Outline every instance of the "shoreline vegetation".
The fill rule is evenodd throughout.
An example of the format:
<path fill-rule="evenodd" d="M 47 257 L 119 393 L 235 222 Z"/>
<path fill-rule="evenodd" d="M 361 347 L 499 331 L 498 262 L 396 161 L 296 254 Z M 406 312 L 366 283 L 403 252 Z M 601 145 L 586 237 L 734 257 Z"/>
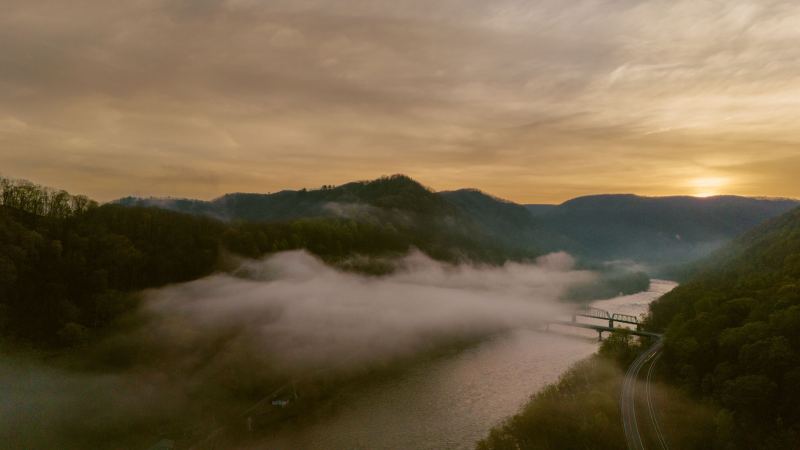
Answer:
<path fill-rule="evenodd" d="M 656 406 L 662 419 L 662 428 L 671 447 L 684 449 L 796 449 L 800 443 L 800 372 L 798 368 L 800 339 L 800 209 L 795 209 L 746 233 L 708 258 L 693 265 L 685 283 L 651 303 L 645 328 L 665 333 L 663 355 L 656 369 L 658 384 Z M 575 366 L 556 384 L 535 395 L 521 412 L 493 431 L 477 447 L 482 450 L 496 450 L 518 448 L 624 448 L 616 403 L 622 371 L 641 347 L 618 333 L 604 342 L 596 356 Z"/>
<path fill-rule="evenodd" d="M 544 450 L 577 449 L 618 450 L 626 446 L 620 414 L 619 398 L 626 367 L 651 343 L 649 339 L 640 340 L 623 331 L 612 333 L 602 344 L 597 353 L 575 364 L 554 383 L 545 387 L 533 395 L 522 410 L 491 430 L 487 436 L 476 444 L 476 450 L 501 450 L 540 449 Z M 655 402 L 664 431 L 671 448 L 700 450 L 714 448 L 715 412 L 712 406 L 694 402 L 683 392 L 659 382 L 653 389 Z"/>
<path fill-rule="evenodd" d="M 493 429 L 488 436 L 477 444 L 477 450 L 545 449 L 582 448 L 605 449 L 618 449 L 626 447 L 622 432 L 618 401 L 625 366 L 634 360 L 637 354 L 645 348 L 649 340 L 640 341 L 624 331 L 612 333 L 601 345 L 597 353 L 575 364 L 554 383 L 535 393 L 521 411 Z"/>

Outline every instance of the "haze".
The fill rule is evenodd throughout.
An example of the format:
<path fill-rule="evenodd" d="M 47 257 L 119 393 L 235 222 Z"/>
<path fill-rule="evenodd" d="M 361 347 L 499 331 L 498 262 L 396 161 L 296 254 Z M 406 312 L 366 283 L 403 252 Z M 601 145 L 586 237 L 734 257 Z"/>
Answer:
<path fill-rule="evenodd" d="M 6 0 L 0 22 L 0 164 L 3 172 L 107 200 L 130 194 L 210 198 L 231 191 L 265 192 L 374 178 L 382 174 L 405 173 L 438 190 L 471 186 L 520 202 L 555 202 L 585 193 L 626 192 L 648 194 L 800 196 L 800 188 L 793 178 L 800 169 L 798 142 L 800 126 L 800 4 L 790 0 L 715 1 L 705 0 L 615 1 L 420 1 L 224 0 L 56 1 Z"/>
<path fill-rule="evenodd" d="M 222 274 L 146 292 L 143 309 L 129 326 L 122 326 L 89 348 L 84 361 L 79 354 L 65 354 L 60 363 L 48 367 L 18 352 L 0 362 L 0 438 L 14 448 L 95 448 L 110 435 L 125 448 L 148 448 L 154 430 L 177 429 L 180 433 L 207 428 L 208 411 L 233 419 L 284 382 L 347 378 L 382 365 L 398 364 L 443 347 L 461 344 L 520 327 L 541 328 L 541 321 L 569 311 L 557 299 L 570 285 L 593 279 L 597 274 L 573 269 L 573 259 L 565 253 L 547 255 L 530 264 L 508 263 L 502 266 L 450 265 L 437 262 L 416 251 L 397 261 L 398 272 L 381 278 L 345 273 L 331 268 L 306 252 L 279 252 L 262 260 L 243 261 L 234 275 Z M 541 337 L 550 345 L 557 345 L 553 338 Z M 75 367 L 94 368 L 82 372 Z"/>

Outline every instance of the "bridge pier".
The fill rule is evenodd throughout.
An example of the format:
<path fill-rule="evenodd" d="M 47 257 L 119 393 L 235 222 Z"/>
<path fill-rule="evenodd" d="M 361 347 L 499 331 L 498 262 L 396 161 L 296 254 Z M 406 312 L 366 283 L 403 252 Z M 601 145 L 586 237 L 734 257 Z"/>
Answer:
<path fill-rule="evenodd" d="M 602 334 L 603 332 L 598 330 L 598 342 L 602 342 Z"/>

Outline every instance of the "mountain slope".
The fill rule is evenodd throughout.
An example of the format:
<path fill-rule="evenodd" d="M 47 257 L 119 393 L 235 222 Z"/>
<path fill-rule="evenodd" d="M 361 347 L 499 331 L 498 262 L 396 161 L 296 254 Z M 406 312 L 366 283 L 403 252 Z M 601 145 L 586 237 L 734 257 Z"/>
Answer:
<path fill-rule="evenodd" d="M 532 217 L 523 206 L 497 199 L 473 190 L 438 193 L 432 191 L 406 176 L 395 175 L 371 181 L 354 182 L 335 187 L 326 187 L 316 190 L 282 191 L 274 194 L 229 194 L 208 202 L 196 200 L 124 198 L 115 202 L 127 206 L 151 206 L 234 221 L 265 222 L 279 222 L 308 218 L 345 218 L 368 223 L 378 223 L 412 231 L 429 247 L 445 246 L 466 248 L 480 246 L 493 250 L 495 259 L 530 257 L 541 253 L 545 232 L 536 228 Z"/>
<path fill-rule="evenodd" d="M 653 273 L 663 275 L 670 267 L 704 257 L 747 230 L 798 205 L 798 201 L 724 196 L 706 198 L 684 197 L 641 197 L 633 195 L 601 195 L 576 198 L 559 205 L 520 205 L 471 189 L 435 193 L 406 176 L 397 175 L 372 181 L 357 182 L 314 190 L 284 191 L 272 194 L 229 194 L 208 202 L 194 200 L 125 198 L 117 202 L 124 205 L 153 206 L 232 221 L 274 222 L 319 217 L 342 217 L 363 222 L 383 223 L 422 231 L 434 229 L 444 231 L 437 236 L 480 241 L 484 244 L 502 248 L 507 253 L 516 255 L 565 250 L 590 261 L 630 260 L 648 265 Z"/>
<path fill-rule="evenodd" d="M 800 441 L 800 311 L 800 208 L 791 211 L 745 234 L 704 262 L 700 271 L 689 281 L 651 305 L 650 327 L 666 330 L 665 363 L 672 378 L 699 397 L 711 399 L 723 409 L 718 418 L 719 448 L 797 448 Z"/>
<path fill-rule="evenodd" d="M 593 258 L 602 260 L 629 259 L 655 265 L 683 263 L 705 256 L 747 230 L 798 205 L 796 200 L 750 198 L 733 196 L 721 196 L 705 198 L 689 197 L 641 197 L 633 195 L 599 195 L 573 199 L 553 208 L 544 208 L 540 205 L 532 205 L 528 208 L 535 212 L 544 229 L 564 235 L 569 241 L 568 250 Z"/>
<path fill-rule="evenodd" d="M 266 221 L 283 221 L 301 218 L 351 215 L 366 211 L 347 207 L 355 205 L 367 205 L 378 209 L 402 211 L 418 214 L 440 215 L 455 214 L 454 208 L 433 192 L 407 177 L 401 174 L 370 181 L 351 182 L 337 187 L 326 187 L 316 190 L 286 190 L 271 194 L 237 193 L 228 194 L 208 202 L 199 200 L 179 199 L 142 199 L 130 197 L 115 202 L 124 205 L 153 206 L 188 213 L 205 215 L 227 220 Z"/>
<path fill-rule="evenodd" d="M 462 190 L 439 192 L 440 196 L 459 209 L 476 223 L 487 233 L 497 240 L 509 246 L 514 247 L 533 249 L 555 249 L 566 245 L 563 237 L 544 228 L 525 206 L 494 197 L 475 189 L 460 189 Z"/>
<path fill-rule="evenodd" d="M 309 217 L 268 221 L 221 221 L 212 217 L 213 208 L 202 202 L 181 202 L 171 209 L 184 209 L 195 214 L 142 206 L 151 203 L 130 201 L 125 206 L 117 204 L 98 205 L 88 199 L 28 183 L 0 178 L 0 335 L 53 346 L 79 344 L 136 305 L 135 291 L 195 279 L 224 268 L 230 254 L 255 258 L 274 252 L 303 249 L 342 269 L 378 274 L 393 270 L 393 258 L 416 248 L 437 260 L 460 262 L 501 263 L 507 260 L 537 257 L 536 250 L 504 247 L 443 198 L 405 177 L 391 177 L 367 183 L 353 183 L 334 189 L 286 194 L 298 198 Z M 278 201 L 268 196 L 235 196 L 237 204 L 225 199 L 227 211 L 247 210 L 264 217 L 262 209 L 250 207 L 248 201 L 294 204 L 278 195 Z M 299 209 L 287 208 L 281 217 L 291 217 Z M 320 208 L 321 216 L 312 216 L 313 208 Z"/>

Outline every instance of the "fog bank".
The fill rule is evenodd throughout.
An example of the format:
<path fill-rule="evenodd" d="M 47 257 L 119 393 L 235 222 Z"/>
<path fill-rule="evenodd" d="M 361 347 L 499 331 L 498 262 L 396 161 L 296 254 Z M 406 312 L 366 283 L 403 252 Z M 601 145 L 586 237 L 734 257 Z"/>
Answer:
<path fill-rule="evenodd" d="M 222 332 L 236 331 L 235 344 L 250 346 L 254 359 L 268 359 L 273 365 L 288 371 L 335 368 L 402 356 L 434 345 L 438 340 L 464 337 L 530 324 L 555 315 L 560 308 L 555 301 L 568 285 L 592 277 L 589 273 L 572 271 L 572 260 L 567 254 L 553 254 L 540 259 L 536 265 L 511 263 L 499 267 L 449 266 L 432 260 L 420 253 L 413 253 L 401 261 L 395 274 L 379 278 L 361 276 L 337 271 L 304 252 L 287 252 L 259 261 L 246 262 L 232 275 L 224 274 L 152 292 L 147 295 L 147 311 L 155 317 L 145 332 L 171 344 L 195 346 Z"/>
<path fill-rule="evenodd" d="M 150 437 L 182 435 L 191 441 L 206 432 L 206 423 L 218 423 L 219 417 L 234 417 L 282 384 L 299 380 L 307 383 L 317 378 L 339 379 L 445 346 L 513 328 L 535 325 L 563 310 L 557 300 L 571 284 L 592 280 L 594 273 L 574 270 L 571 256 L 561 253 L 544 256 L 532 264 L 510 263 L 500 267 L 442 264 L 416 251 L 396 262 L 398 268 L 393 275 L 370 277 L 334 270 L 306 252 L 285 252 L 257 261 L 244 261 L 235 271 L 143 293 L 141 311 L 115 333 L 64 361 L 51 364 L 5 360 L 0 366 L 0 395 L 6 407 L 0 408 L 0 438 L 23 447 L 61 446 L 90 448 L 98 442 L 131 446 L 141 444 Z"/>

